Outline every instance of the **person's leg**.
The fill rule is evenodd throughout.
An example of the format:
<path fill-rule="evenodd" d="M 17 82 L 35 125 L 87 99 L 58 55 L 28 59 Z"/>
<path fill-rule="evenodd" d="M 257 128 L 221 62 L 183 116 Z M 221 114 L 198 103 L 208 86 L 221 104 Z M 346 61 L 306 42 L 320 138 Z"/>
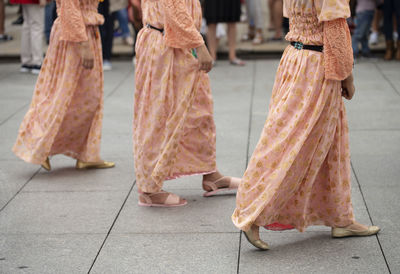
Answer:
<path fill-rule="evenodd" d="M 45 8 L 45 33 L 47 44 L 49 43 L 51 30 L 53 25 L 54 20 L 54 16 L 55 2 L 50 2 L 52 3 L 47 4 Z"/>
<path fill-rule="evenodd" d="M 367 57 L 371 56 L 370 55 L 370 50 L 368 40 L 368 35 L 371 28 L 372 23 L 374 16 L 374 11 L 372 10 L 365 12 L 364 24 L 363 33 L 361 40 L 362 50 L 362 54 Z"/>
<path fill-rule="evenodd" d="M 355 21 L 356 27 L 353 34 L 352 39 L 353 54 L 355 58 L 358 57 L 359 51 L 359 43 L 361 39 L 362 33 L 361 28 L 362 30 L 362 25 L 363 13 L 359 13 L 356 18 Z"/>
<path fill-rule="evenodd" d="M 379 33 L 379 25 L 381 20 L 382 14 L 382 10 L 380 9 L 376 9 L 375 11 L 373 20 L 372 25 L 372 32 L 369 38 L 369 44 L 374 45 L 378 43 Z"/>
<path fill-rule="evenodd" d="M 268 0 L 269 14 L 269 25 L 268 29 L 271 30 L 275 30 L 274 19 L 274 4 L 275 0 Z"/>
<path fill-rule="evenodd" d="M 44 27 L 44 20 L 45 8 L 39 5 L 32 5 L 31 8 L 31 15 L 30 13 L 31 18 L 30 22 L 31 34 L 30 38 L 31 40 L 31 47 L 32 65 L 39 69 L 42 63 L 43 59 L 43 49 Z"/>
<path fill-rule="evenodd" d="M 23 26 L 22 24 L 21 41 L 21 60 L 22 66 L 28 66 L 32 65 L 31 44 L 31 21 L 32 21 L 30 13 L 31 5 L 23 5 L 22 8 L 22 12 L 24 19 Z"/>
<path fill-rule="evenodd" d="M 3 0 L 1 1 L 0 2 L 0 35 L 4 35 L 5 29 L 4 25 L 5 23 L 5 7 L 4 7 L 5 5 Z"/>
<path fill-rule="evenodd" d="M 254 38 L 255 32 L 255 24 L 254 7 L 253 9 L 254 4 L 254 0 L 248 0 L 244 3 L 246 3 L 246 9 L 248 21 L 248 33 L 243 36 L 242 40 L 250 40 Z"/>
<path fill-rule="evenodd" d="M 103 61 L 110 61 L 111 57 L 113 38 L 113 24 L 110 12 L 109 13 L 109 8 L 110 4 L 109 0 L 105 0 L 99 4 L 99 12 L 103 15 L 105 20 L 103 25 L 100 26 L 100 30 L 102 43 Z"/>
<path fill-rule="evenodd" d="M 212 58 L 215 60 L 217 59 L 217 41 L 216 32 L 217 24 L 208 24 L 207 37 L 207 42 L 210 53 Z"/>
<path fill-rule="evenodd" d="M 261 44 L 263 39 L 262 36 L 262 32 L 264 23 L 263 18 L 261 3 L 259 0 L 252 0 L 248 1 L 251 2 L 251 6 L 250 4 L 252 10 L 251 12 L 253 15 L 254 25 L 256 30 L 255 37 L 253 41 L 254 44 Z"/>
<path fill-rule="evenodd" d="M 394 52 L 393 31 L 393 0 L 385 0 L 384 3 L 384 29 L 386 44 L 386 52 L 384 58 L 386 60 L 390 60 L 393 58 Z"/>
<path fill-rule="evenodd" d="M 9 35 L 5 34 L 5 7 L 4 0 L 0 0 L 0 42 L 3 41 L 8 41 L 13 39 L 13 37 Z"/>
<path fill-rule="evenodd" d="M 229 60 L 232 60 L 230 61 L 237 59 L 236 52 L 236 35 L 237 31 L 236 27 L 236 23 L 228 23 L 228 38 L 229 56 Z"/>
<path fill-rule="evenodd" d="M 274 20 L 275 34 L 273 38 L 276 39 L 281 39 L 282 37 L 282 29 L 283 11 L 283 1 L 281 0 L 275 0 L 274 5 L 274 10 L 273 8 L 274 16 Z"/>
<path fill-rule="evenodd" d="M 394 5 L 394 9 L 396 17 L 397 33 L 398 33 L 397 46 L 396 57 L 395 55 L 396 60 L 400 61 L 400 26 L 400 1 L 395 1 Z"/>
<path fill-rule="evenodd" d="M 128 20 L 128 16 L 127 9 L 122 9 L 116 12 L 116 17 L 117 19 L 122 32 L 122 37 L 126 38 L 127 37 L 131 37 L 131 33 L 128 25 L 129 21 Z"/>

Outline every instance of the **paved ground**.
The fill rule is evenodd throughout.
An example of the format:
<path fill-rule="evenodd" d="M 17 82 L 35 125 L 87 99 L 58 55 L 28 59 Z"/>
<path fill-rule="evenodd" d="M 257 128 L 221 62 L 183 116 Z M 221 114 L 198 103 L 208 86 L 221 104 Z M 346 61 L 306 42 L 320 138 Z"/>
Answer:
<path fill-rule="evenodd" d="M 114 169 L 81 172 L 73 169 L 74 161 L 62 156 L 52 157 L 53 172 L 46 172 L 37 166 L 25 163 L 14 156 L 11 151 L 19 125 L 31 99 L 35 77 L 17 73 L 18 63 L 0 64 L 0 273 L 265 273 L 400 273 L 400 248 L 398 244 L 400 222 L 398 196 L 400 192 L 400 62 L 360 62 L 355 68 L 358 95 L 348 106 L 351 129 L 351 140 L 353 179 L 353 200 L 356 214 L 361 222 L 380 225 L 383 229 L 378 237 L 331 240 L 329 229 L 322 227 L 313 227 L 304 232 L 264 232 L 262 237 L 270 243 L 272 250 L 261 253 L 249 245 L 230 221 L 235 202 L 235 196 L 202 198 L 201 177 L 191 177 L 166 183 L 166 190 L 172 190 L 188 199 L 189 203 L 186 207 L 174 209 L 151 209 L 138 207 L 132 156 L 131 132 L 134 73 L 130 62 L 115 62 L 113 71 L 105 73 L 105 108 L 102 153 L 105 159 L 115 161 L 118 166 Z M 222 60 L 211 74 L 217 129 L 217 156 L 220 170 L 226 174 L 241 176 L 263 126 L 278 60 L 249 61 L 245 68 L 232 67 Z"/>

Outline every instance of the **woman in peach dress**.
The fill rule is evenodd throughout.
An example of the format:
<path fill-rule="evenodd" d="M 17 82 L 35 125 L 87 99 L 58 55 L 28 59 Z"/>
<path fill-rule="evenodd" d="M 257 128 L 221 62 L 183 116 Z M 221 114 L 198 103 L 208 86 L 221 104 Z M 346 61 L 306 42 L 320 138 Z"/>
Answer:
<path fill-rule="evenodd" d="M 113 167 L 114 163 L 102 161 L 100 157 L 100 147 L 103 106 L 103 75 L 102 68 L 101 45 L 97 26 L 103 23 L 103 17 L 97 13 L 98 0 L 57 0 L 58 18 L 55 22 L 51 33 L 50 44 L 37 81 L 31 105 L 20 127 L 16 143 L 13 148 L 14 153 L 23 160 L 35 164 L 41 164 L 45 169 L 50 170 L 49 156 L 57 154 L 63 154 L 77 159 L 76 167 L 80 169 L 87 168 L 106 168 Z"/>
<path fill-rule="evenodd" d="M 206 192 L 204 196 L 211 196 L 221 191 L 238 188 L 239 179 L 222 176 L 217 170 L 215 156 L 215 127 L 213 117 L 213 104 L 207 72 L 212 69 L 212 59 L 199 32 L 202 17 L 200 1 L 196 0 L 142 0 L 142 7 L 144 28 L 140 31 L 137 41 L 136 49 L 137 59 L 135 81 L 136 87 L 135 91 L 133 135 L 136 178 L 139 192 L 139 205 L 164 207 L 181 206 L 187 204 L 185 200 L 174 194 L 162 190 L 163 184 L 165 180 L 196 174 L 203 175 L 203 188 Z"/>
<path fill-rule="evenodd" d="M 350 159 L 347 118 L 342 98 L 351 99 L 354 93 L 352 70 L 353 63 L 350 34 L 345 19 L 350 16 L 349 4 L 347 0 L 284 0 L 284 14 L 290 21 L 290 31 L 286 38 L 291 43 L 284 52 L 277 73 L 268 116 L 261 137 L 253 154 L 237 193 L 237 206 L 232 217 L 234 224 L 244 232 L 248 240 L 255 246 L 261 249 L 268 249 L 268 245 L 259 238 L 259 228 L 276 223 L 303 231 L 310 225 L 324 225 L 332 227 L 332 237 L 359 236 L 366 236 L 378 233 L 379 227 L 368 227 L 354 221 L 351 199 L 350 174 Z"/>

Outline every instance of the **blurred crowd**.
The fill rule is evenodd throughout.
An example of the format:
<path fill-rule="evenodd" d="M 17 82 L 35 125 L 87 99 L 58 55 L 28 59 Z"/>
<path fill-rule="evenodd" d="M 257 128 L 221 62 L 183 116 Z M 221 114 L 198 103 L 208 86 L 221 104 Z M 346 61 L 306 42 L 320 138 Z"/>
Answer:
<path fill-rule="evenodd" d="M 240 66 L 245 65 L 244 61 L 238 58 L 236 54 L 236 44 L 238 40 L 247 41 L 255 45 L 266 43 L 283 41 L 285 35 L 289 30 L 289 20 L 283 17 L 283 0 L 198 0 L 202 3 L 204 17 L 201 31 L 205 38 L 212 57 L 217 61 L 217 50 L 220 39 L 226 35 L 229 51 L 229 59 L 231 64 Z M 378 43 L 380 34 L 384 34 L 386 45 L 384 59 L 389 60 L 393 59 L 400 60 L 400 45 L 398 31 L 400 27 L 400 0 L 350 0 L 352 16 L 348 21 L 352 34 L 354 58 L 368 58 L 372 56 L 370 46 Z M 12 24 L 22 25 L 21 48 L 21 72 L 27 72 L 38 73 L 43 59 L 43 48 L 42 41 L 49 43 L 52 24 L 57 16 L 55 0 L 0 0 L 0 42 L 10 41 L 14 38 L 7 34 L 4 26 L 5 16 L 5 3 L 19 5 L 19 16 Z M 103 49 L 104 70 L 112 70 L 111 62 L 113 42 L 115 38 L 120 38 L 125 45 L 132 46 L 133 56 L 136 35 L 142 27 L 141 0 L 101 0 L 99 4 L 99 12 L 105 17 L 105 23 L 100 27 Z M 240 22 L 248 24 L 247 32 L 241 37 L 237 39 L 237 25 Z M 264 12 L 263 6 L 267 6 L 270 12 Z"/>

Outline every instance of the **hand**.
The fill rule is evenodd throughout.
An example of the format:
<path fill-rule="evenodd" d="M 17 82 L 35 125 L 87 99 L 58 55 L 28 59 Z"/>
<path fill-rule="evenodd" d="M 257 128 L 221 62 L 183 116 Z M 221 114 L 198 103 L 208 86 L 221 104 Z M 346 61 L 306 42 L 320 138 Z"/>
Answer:
<path fill-rule="evenodd" d="M 341 82 L 342 92 L 342 96 L 348 100 L 351 100 L 353 97 L 355 93 L 354 81 L 353 74 L 351 74 L 351 75 Z"/>
<path fill-rule="evenodd" d="M 39 5 L 41 6 L 45 6 L 47 4 L 47 0 L 39 0 Z"/>
<path fill-rule="evenodd" d="M 199 65 L 199 70 L 205 71 L 207 74 L 210 70 L 211 71 L 213 64 L 213 59 L 210 54 L 206 46 L 203 43 L 203 45 L 197 48 L 196 47 L 198 61 Z"/>
<path fill-rule="evenodd" d="M 87 41 L 80 43 L 81 47 L 81 52 L 82 64 L 85 69 L 92 69 L 94 66 L 94 54 L 88 41 Z"/>

